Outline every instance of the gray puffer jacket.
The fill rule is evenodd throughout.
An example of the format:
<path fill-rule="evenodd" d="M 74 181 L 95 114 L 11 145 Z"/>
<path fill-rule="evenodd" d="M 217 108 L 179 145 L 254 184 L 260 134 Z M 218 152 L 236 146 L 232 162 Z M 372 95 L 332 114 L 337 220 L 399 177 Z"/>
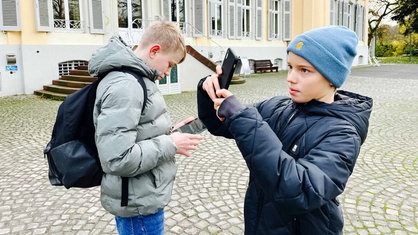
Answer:
<path fill-rule="evenodd" d="M 171 197 L 176 171 L 175 159 L 176 147 L 171 137 L 167 134 L 172 124 L 162 95 L 154 81 L 158 74 L 156 70 L 150 68 L 140 59 L 115 35 L 110 39 L 109 44 L 96 51 L 89 62 L 89 72 L 96 76 L 121 67 L 128 68 L 136 72 L 144 78 L 148 95 L 144 112 L 142 110 L 144 101 L 143 90 L 136 78 L 128 73 L 113 71 L 107 74 L 99 84 L 97 91 L 93 116 L 96 132 L 96 144 L 104 174 L 101 185 L 101 202 L 104 208 L 112 214 L 124 217 L 153 214 L 167 205 Z M 129 177 L 129 185 L 128 206 L 121 207 L 121 177 Z"/>

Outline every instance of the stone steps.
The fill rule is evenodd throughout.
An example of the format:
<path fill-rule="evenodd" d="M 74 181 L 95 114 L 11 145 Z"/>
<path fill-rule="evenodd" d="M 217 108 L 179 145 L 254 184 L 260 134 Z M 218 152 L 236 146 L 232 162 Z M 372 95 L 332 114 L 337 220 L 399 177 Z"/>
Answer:
<path fill-rule="evenodd" d="M 53 80 L 51 84 L 43 86 L 43 90 L 38 90 L 34 91 L 34 94 L 43 97 L 51 99 L 61 100 L 65 99 L 67 95 L 71 94 L 92 83 L 93 81 L 97 80 L 97 77 L 90 76 L 87 69 L 87 66 L 78 66 L 78 68 L 74 70 L 70 70 L 68 75 L 63 75 L 57 80 Z"/>

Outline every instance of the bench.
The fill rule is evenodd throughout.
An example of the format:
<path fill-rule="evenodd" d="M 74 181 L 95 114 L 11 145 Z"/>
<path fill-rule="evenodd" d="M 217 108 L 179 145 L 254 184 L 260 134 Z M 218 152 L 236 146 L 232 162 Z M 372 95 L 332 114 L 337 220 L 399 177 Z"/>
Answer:
<path fill-rule="evenodd" d="M 273 72 L 275 70 L 277 73 L 278 71 L 278 66 L 273 66 L 271 60 L 267 59 L 263 60 L 253 60 L 254 72 L 255 73 L 257 73 L 257 71 L 263 72 L 264 71 L 268 71 Z"/>

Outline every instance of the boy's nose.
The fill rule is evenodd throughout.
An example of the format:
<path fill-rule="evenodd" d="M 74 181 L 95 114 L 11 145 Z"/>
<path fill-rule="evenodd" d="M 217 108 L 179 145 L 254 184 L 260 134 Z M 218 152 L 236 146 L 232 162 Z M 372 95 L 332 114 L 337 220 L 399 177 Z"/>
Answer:
<path fill-rule="evenodd" d="M 293 70 L 289 70 L 287 76 L 287 81 L 290 82 L 295 82 L 295 76 L 293 72 Z"/>

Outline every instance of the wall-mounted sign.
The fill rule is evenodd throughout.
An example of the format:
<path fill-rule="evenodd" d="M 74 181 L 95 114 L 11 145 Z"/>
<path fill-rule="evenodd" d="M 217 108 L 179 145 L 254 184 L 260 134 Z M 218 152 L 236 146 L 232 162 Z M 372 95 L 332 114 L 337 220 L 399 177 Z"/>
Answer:
<path fill-rule="evenodd" d="M 16 65 L 6 65 L 5 67 L 6 71 L 18 71 L 18 66 Z"/>

